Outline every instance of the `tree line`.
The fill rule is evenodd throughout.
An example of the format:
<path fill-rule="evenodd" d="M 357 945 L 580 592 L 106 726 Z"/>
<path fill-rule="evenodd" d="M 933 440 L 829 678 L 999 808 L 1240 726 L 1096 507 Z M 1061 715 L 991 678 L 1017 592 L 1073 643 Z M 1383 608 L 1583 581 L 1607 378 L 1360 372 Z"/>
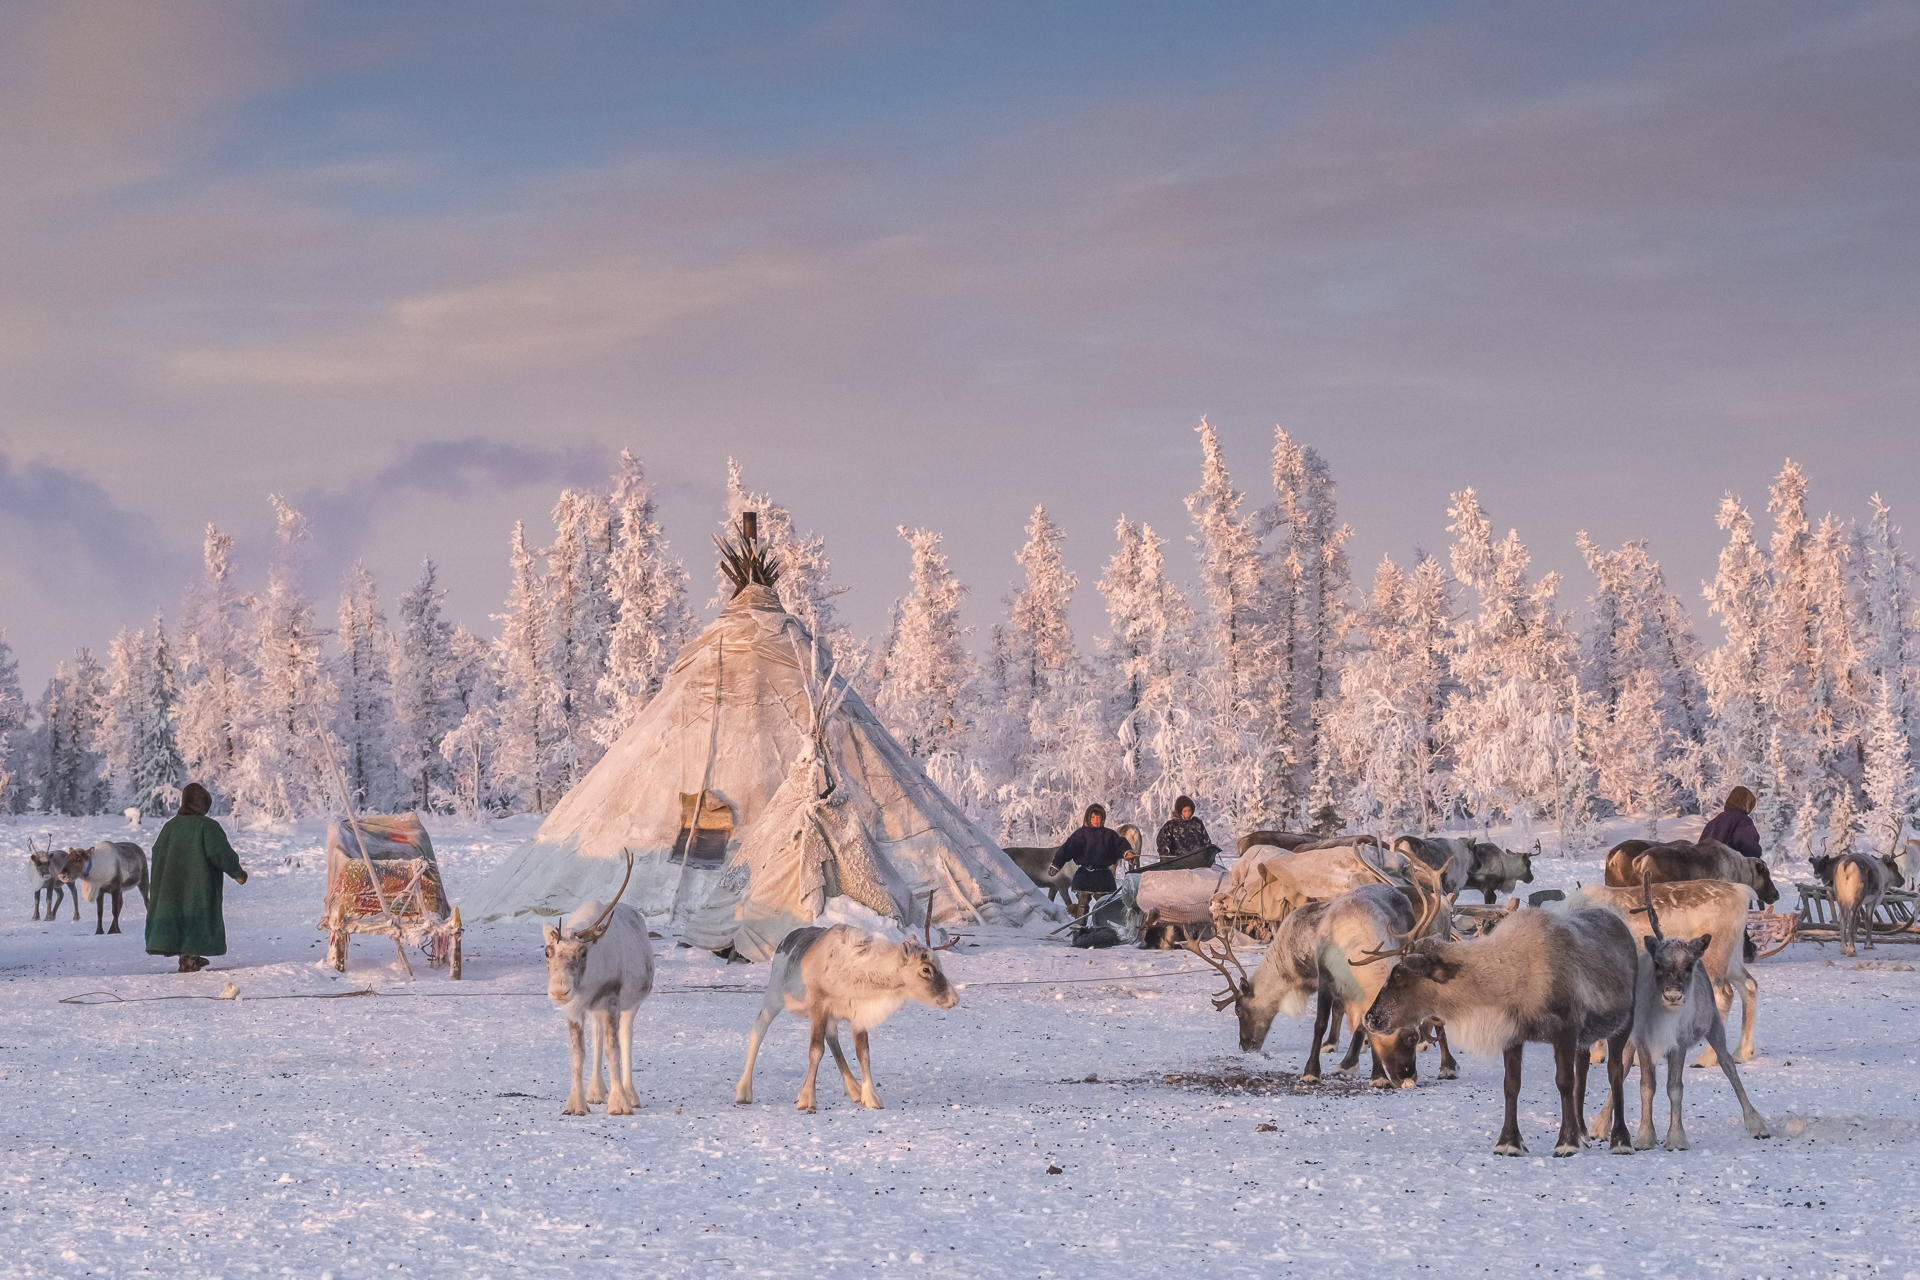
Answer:
<path fill-rule="evenodd" d="M 1146 825 L 1188 794 L 1224 836 L 1259 827 L 1397 833 L 1509 822 L 1581 848 L 1601 820 L 1708 810 L 1736 783 L 1753 788 L 1768 849 L 1803 856 L 1843 843 L 1890 849 L 1915 815 L 1912 757 L 1920 720 L 1920 613 L 1890 508 L 1874 495 L 1864 521 L 1808 516 L 1804 473 L 1789 460 L 1769 490 L 1770 532 L 1730 493 L 1718 511 L 1727 542 L 1704 596 L 1719 642 L 1709 649 L 1643 541 L 1608 549 L 1577 537 L 1592 582 L 1579 628 L 1554 573 L 1535 578 L 1517 531 L 1500 538 L 1472 488 L 1450 495 L 1447 558 L 1384 559 L 1364 590 L 1353 584 L 1333 475 L 1317 451 L 1276 430 L 1268 493 L 1236 489 L 1213 428 L 1201 423 L 1199 486 L 1187 498 L 1192 577 L 1170 570 L 1165 536 L 1122 515 L 1097 590 L 1106 628 L 1082 646 L 1068 616 L 1079 579 L 1067 568 L 1062 531 L 1042 506 L 1032 514 L 1002 618 L 978 644 L 960 620 L 968 593 L 949 568 L 938 532 L 901 528 L 909 575 L 884 637 L 870 643 L 840 621 L 827 547 L 729 464 L 726 528 L 751 509 L 780 572 L 780 593 L 931 778 L 1005 843 L 1047 843 L 1064 836 L 1093 798 Z M 277 534 L 265 594 L 245 594 L 234 579 L 234 539 L 209 526 L 200 577 L 187 589 L 172 637 L 160 617 L 113 638 L 105 665 L 82 649 L 29 705 L 0 635 L 0 808 L 16 813 L 169 812 L 185 776 L 205 781 L 240 822 L 285 822 L 334 810 L 330 743 L 359 806 L 475 815 L 547 810 L 592 767 L 660 689 L 676 654 L 701 625 L 684 566 L 665 538 L 642 465 L 625 451 L 608 487 L 561 492 L 549 545 L 533 546 L 519 523 L 509 537 L 510 588 L 491 641 L 446 618 L 431 560 L 388 617 L 363 565 L 348 572 L 330 628 L 301 584 L 305 519 L 276 496 Z M 712 610 L 727 594 L 716 571 Z"/>

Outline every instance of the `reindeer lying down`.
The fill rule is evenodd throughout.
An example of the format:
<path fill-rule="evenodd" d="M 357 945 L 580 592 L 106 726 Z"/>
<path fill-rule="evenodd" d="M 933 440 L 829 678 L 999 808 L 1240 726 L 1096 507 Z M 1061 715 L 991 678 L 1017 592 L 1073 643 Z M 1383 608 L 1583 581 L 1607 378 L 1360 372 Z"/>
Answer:
<path fill-rule="evenodd" d="M 869 1057 L 869 1033 L 909 999 L 946 1011 L 959 1002 L 932 951 L 920 941 L 890 942 L 848 925 L 796 929 L 781 942 L 771 963 L 765 1002 L 751 1029 L 746 1063 L 736 1090 L 736 1103 L 753 1102 L 752 1078 L 759 1049 L 770 1023 L 782 1010 L 809 1018 L 811 1029 L 808 1068 L 795 1106 L 801 1111 L 816 1111 L 816 1078 L 824 1048 L 831 1048 L 848 1096 L 871 1109 L 881 1109 Z M 853 1077 L 839 1042 L 838 1029 L 842 1021 L 852 1026 L 862 1079 Z"/>

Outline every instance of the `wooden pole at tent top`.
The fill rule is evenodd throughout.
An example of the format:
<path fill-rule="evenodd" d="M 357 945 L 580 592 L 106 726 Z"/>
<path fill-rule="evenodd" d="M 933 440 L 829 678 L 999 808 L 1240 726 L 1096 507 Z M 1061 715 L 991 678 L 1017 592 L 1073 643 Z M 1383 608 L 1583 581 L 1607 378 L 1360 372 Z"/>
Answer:
<path fill-rule="evenodd" d="M 368 853 L 355 812 L 343 770 L 336 755 L 334 738 L 329 733 L 325 739 L 327 747 L 326 754 L 335 776 L 348 820 L 375 895 L 390 928 L 397 952 L 410 982 L 415 978 L 401 935 L 400 923 L 394 915 L 379 883 L 378 874 Z"/>

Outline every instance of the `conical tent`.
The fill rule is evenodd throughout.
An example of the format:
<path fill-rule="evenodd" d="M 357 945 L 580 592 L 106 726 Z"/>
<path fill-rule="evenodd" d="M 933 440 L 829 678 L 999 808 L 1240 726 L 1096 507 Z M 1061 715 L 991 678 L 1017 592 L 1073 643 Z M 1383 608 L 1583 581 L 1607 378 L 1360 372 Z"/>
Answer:
<path fill-rule="evenodd" d="M 771 588 L 752 581 L 738 592 L 717 621 L 681 652 L 659 692 L 594 769 L 554 808 L 533 839 L 510 855 L 464 906 L 473 919 L 568 912 L 589 896 L 606 900 L 619 885 L 629 850 L 636 864 L 624 899 L 654 918 L 670 914 L 690 944 L 763 959 L 786 932 L 813 919 L 828 897 L 844 894 L 907 926 L 922 922 L 931 891 L 933 921 L 1023 924 L 1038 908 L 1028 878 L 931 781 L 844 680 L 828 669 L 803 624 L 784 611 Z"/>

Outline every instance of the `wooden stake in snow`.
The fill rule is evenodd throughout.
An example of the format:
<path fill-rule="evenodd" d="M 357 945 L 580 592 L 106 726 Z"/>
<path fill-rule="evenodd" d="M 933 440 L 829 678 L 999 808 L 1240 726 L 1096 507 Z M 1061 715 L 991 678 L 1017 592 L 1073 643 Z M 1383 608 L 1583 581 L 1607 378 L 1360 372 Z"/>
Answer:
<path fill-rule="evenodd" d="M 367 851 L 342 768 L 335 751 L 335 741 L 330 733 L 326 737 L 326 754 L 338 785 L 350 828 L 353 834 L 375 895 L 387 923 L 391 929 L 396 949 L 410 982 L 414 976 L 402 937 L 399 920 L 395 917 L 381 887 L 377 872 Z"/>

